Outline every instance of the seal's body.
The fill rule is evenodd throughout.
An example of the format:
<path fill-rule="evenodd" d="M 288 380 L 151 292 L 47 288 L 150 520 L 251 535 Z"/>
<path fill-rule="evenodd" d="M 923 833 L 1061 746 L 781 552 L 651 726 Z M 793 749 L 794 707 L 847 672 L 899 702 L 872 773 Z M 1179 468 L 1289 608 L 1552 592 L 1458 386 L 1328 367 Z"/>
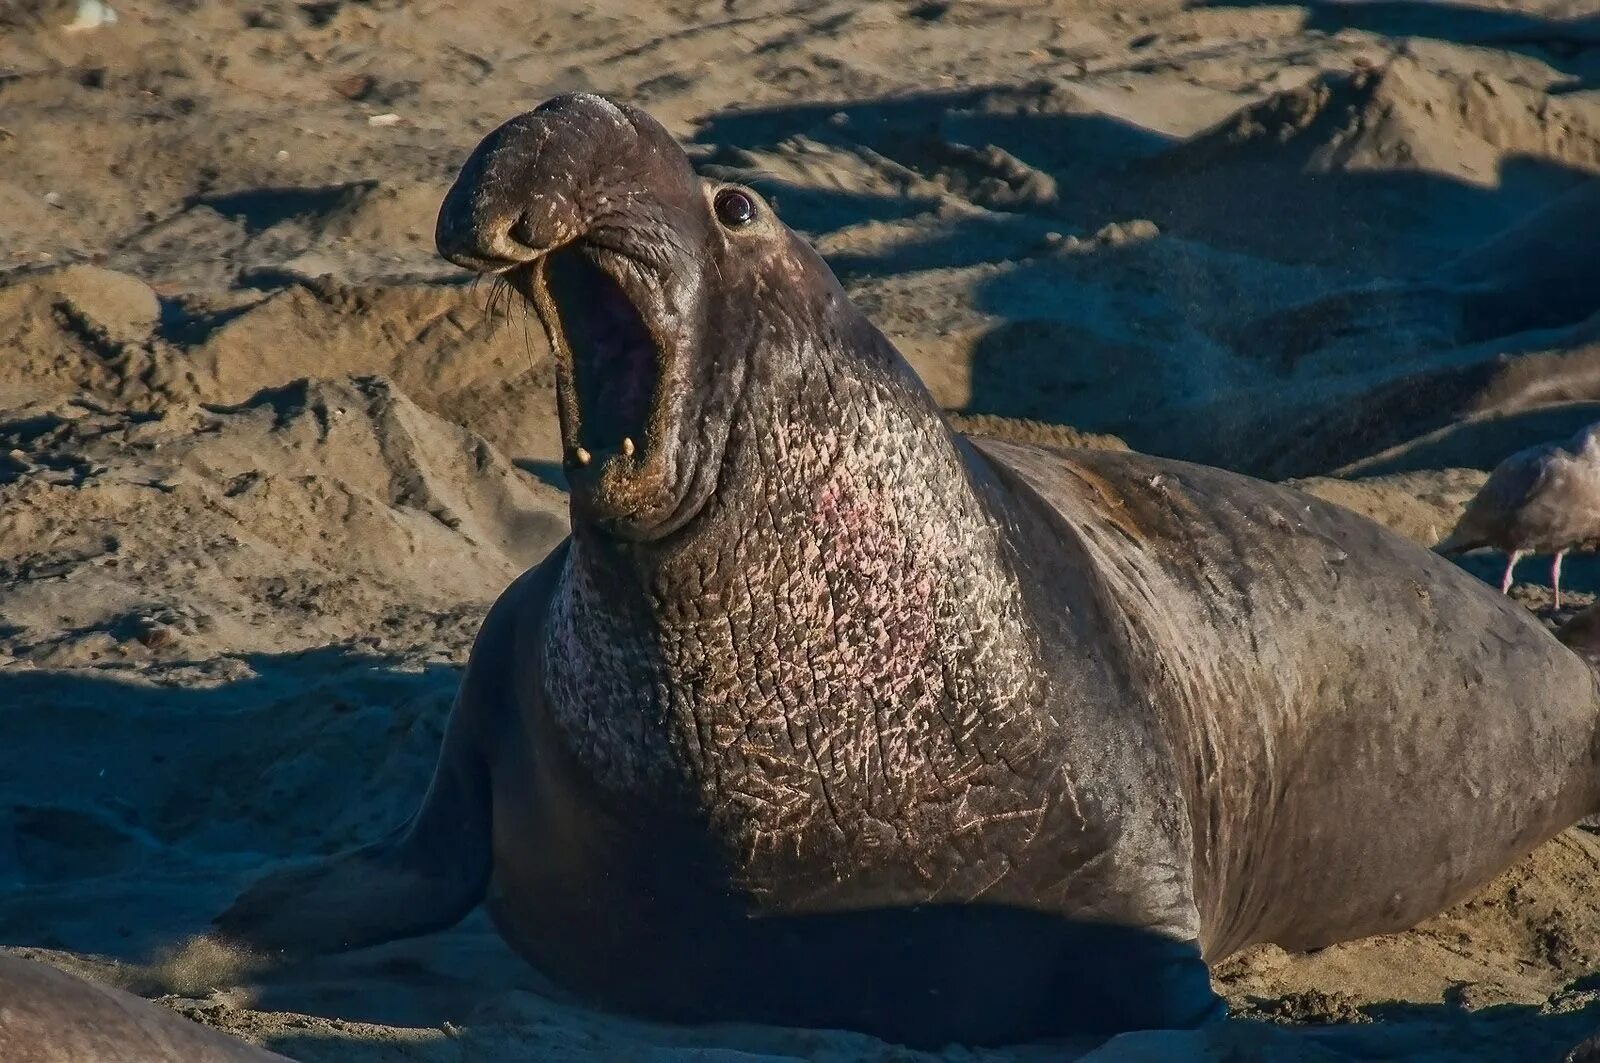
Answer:
<path fill-rule="evenodd" d="M 0 954 L 0 1059 L 10 1063 L 272 1063 L 291 1063 L 286 1059 L 190 1021 L 173 1012 L 128 993 L 81 979 L 58 969 L 10 955 Z"/>
<path fill-rule="evenodd" d="M 600 1000 L 650 1015 L 847 1026 L 914 1043 L 1005 1041 L 1078 1031 L 1197 1023 L 1220 1013 L 1203 964 L 1257 940 L 1304 948 L 1406 926 L 1457 899 L 1597 805 L 1596 736 L 1600 699 L 1592 671 L 1529 617 L 1444 560 L 1356 515 L 1288 489 L 1201 467 L 1129 454 L 972 442 L 954 433 L 888 341 L 853 308 L 824 264 L 747 190 L 697 179 L 669 135 L 639 112 L 585 94 L 560 98 L 496 130 L 470 159 L 440 212 L 439 246 L 454 262 L 507 277 L 535 306 L 551 335 L 572 498 L 573 536 L 496 603 L 474 647 L 430 792 L 413 820 L 385 842 L 261 882 L 218 920 L 223 933 L 261 948 L 300 954 L 365 944 L 450 924 L 485 896 L 503 936 L 549 974 Z"/>

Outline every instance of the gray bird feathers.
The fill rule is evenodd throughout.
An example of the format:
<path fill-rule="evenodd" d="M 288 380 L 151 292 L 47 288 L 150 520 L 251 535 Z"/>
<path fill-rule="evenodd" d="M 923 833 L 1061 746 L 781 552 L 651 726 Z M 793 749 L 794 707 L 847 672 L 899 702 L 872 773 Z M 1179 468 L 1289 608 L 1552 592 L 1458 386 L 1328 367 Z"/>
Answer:
<path fill-rule="evenodd" d="M 1508 592 L 1515 565 L 1522 556 L 1532 553 L 1554 554 L 1552 572 L 1557 607 L 1560 607 L 1560 562 L 1567 550 L 1600 540 L 1600 422 L 1587 426 L 1563 443 L 1543 444 L 1516 452 L 1500 463 L 1468 504 L 1455 528 L 1433 548 L 1441 554 L 1456 554 L 1484 546 L 1503 551 L 1509 556 L 1500 589 Z"/>

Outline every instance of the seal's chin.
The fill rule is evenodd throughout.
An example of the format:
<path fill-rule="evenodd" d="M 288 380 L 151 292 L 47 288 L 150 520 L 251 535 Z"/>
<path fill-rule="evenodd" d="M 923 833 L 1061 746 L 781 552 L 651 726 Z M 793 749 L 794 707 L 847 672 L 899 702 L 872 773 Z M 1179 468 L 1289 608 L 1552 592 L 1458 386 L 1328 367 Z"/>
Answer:
<path fill-rule="evenodd" d="M 637 517 L 670 501 L 663 498 L 665 414 L 660 410 L 665 362 L 663 348 L 640 307 L 638 293 L 629 293 L 629 281 L 617 277 L 627 266 L 609 260 L 608 254 L 577 243 L 560 247 L 512 273 L 509 278 L 534 307 L 549 336 L 556 356 L 565 470 L 575 499 L 590 517 L 615 520 Z"/>

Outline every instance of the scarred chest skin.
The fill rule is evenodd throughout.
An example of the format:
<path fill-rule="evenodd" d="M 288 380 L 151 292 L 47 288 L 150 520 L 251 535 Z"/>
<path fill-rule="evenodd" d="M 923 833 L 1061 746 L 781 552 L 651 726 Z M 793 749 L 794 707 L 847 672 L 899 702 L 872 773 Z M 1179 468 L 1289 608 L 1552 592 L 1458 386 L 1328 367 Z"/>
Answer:
<path fill-rule="evenodd" d="M 1141 827 L 1148 814 L 1134 794 L 1089 790 L 1074 778 L 1075 751 L 1101 763 L 1117 739 L 1101 727 L 1105 705 L 1075 706 L 1075 687 L 1106 689 L 1082 672 L 1092 663 L 1040 648 L 1036 611 L 1019 581 L 1016 541 L 999 524 L 1016 518 L 977 484 L 963 444 L 901 393 L 904 381 L 835 372 L 819 358 L 780 399 L 749 408 L 739 422 L 763 428 L 733 434 L 718 505 L 689 535 L 647 558 L 602 539 L 576 535 L 543 628 L 543 682 L 553 728 L 583 773 L 616 794 L 652 793 L 699 825 L 725 861 L 729 880 L 752 911 L 800 913 L 831 910 L 845 882 L 853 905 L 866 893 L 884 905 L 978 900 L 1057 908 L 1067 904 L 1192 936 L 1193 912 L 1177 871 L 1172 896 L 1147 911 L 1128 910 L 1135 891 L 1102 889 L 1127 841 L 1154 835 Z M 1036 583 L 1057 578 L 1054 568 L 1026 573 Z"/>

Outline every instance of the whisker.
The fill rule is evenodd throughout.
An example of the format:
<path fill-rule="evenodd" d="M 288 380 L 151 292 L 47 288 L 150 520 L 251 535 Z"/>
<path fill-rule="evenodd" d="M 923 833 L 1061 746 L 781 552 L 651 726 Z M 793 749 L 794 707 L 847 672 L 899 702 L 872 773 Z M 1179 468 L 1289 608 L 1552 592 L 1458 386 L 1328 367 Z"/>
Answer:
<path fill-rule="evenodd" d="M 537 369 L 531 345 L 531 340 L 528 329 L 529 307 L 524 300 L 521 306 L 522 316 L 523 335 L 525 352 L 528 358 L 530 369 L 530 380 L 536 375 Z"/>
<path fill-rule="evenodd" d="M 499 305 L 507 285 L 503 278 L 497 276 L 493 278 L 485 309 L 485 313 L 490 325 L 490 333 L 492 337 L 500 326 L 501 310 Z"/>

